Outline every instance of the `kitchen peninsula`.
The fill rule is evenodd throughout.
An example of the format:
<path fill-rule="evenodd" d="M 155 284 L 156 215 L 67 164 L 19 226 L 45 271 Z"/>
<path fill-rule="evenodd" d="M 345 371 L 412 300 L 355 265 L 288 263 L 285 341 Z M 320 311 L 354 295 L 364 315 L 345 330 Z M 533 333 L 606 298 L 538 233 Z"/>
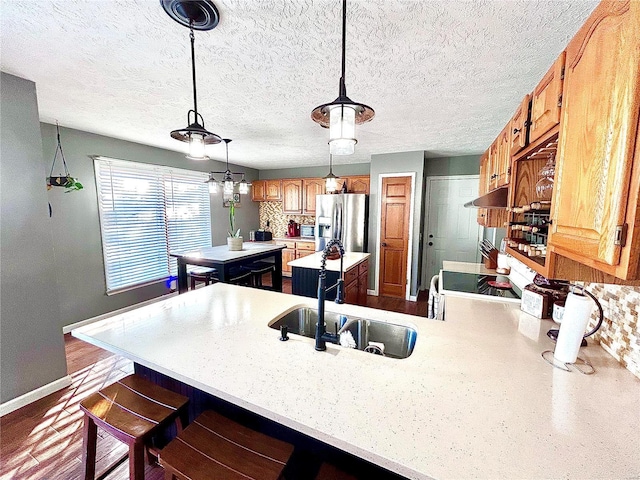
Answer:
<path fill-rule="evenodd" d="M 345 303 L 365 305 L 368 285 L 368 263 L 369 253 L 355 252 L 345 252 L 342 262 L 344 277 Z M 288 263 L 292 270 L 292 294 L 317 298 L 318 286 L 318 278 L 322 260 L 322 252 L 318 252 L 299 258 Z M 330 260 L 326 259 L 326 282 L 327 288 L 335 285 L 340 275 L 341 259 Z M 337 292 L 333 289 L 327 292 L 326 300 L 334 300 Z"/>
<path fill-rule="evenodd" d="M 516 305 L 457 298 L 447 304 L 447 322 L 443 322 L 352 305 L 327 302 L 327 310 L 415 327 L 419 334 L 412 355 L 402 361 L 327 344 L 327 352 L 315 352 L 313 339 L 290 335 L 289 342 L 278 341 L 279 333 L 268 326 L 274 319 L 300 306 L 316 306 L 313 299 L 219 283 L 105 319 L 72 331 L 74 336 L 283 425 L 411 479 L 441 478 L 632 478 L 640 472 L 640 381 L 598 346 L 591 344 L 580 353 L 594 365 L 596 374 L 589 376 L 554 369 L 541 358 L 541 352 L 554 348 L 546 333 L 552 322 L 534 318 L 520 311 Z"/>

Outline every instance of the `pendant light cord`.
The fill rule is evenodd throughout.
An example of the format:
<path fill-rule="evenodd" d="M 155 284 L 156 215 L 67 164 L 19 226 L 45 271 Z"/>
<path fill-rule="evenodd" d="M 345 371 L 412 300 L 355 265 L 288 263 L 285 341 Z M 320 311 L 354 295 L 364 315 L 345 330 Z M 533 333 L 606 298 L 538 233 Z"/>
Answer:
<path fill-rule="evenodd" d="M 342 37 L 342 75 L 340 81 L 340 96 L 346 96 L 345 74 L 346 68 L 346 0 L 343 0 Z"/>
<path fill-rule="evenodd" d="M 192 24 L 191 22 L 190 29 L 191 55 L 192 61 L 192 77 L 193 85 L 194 107 L 195 116 L 197 123 L 198 115 L 197 102 L 196 83 L 196 79 L 195 56 L 195 47 L 194 49 L 195 38 Z"/>
<path fill-rule="evenodd" d="M 66 163 L 61 143 L 61 139 L 59 129 L 59 125 L 56 120 L 57 141 L 57 145 L 56 150 L 54 156 L 53 163 L 51 169 L 50 176 L 52 178 L 56 160 L 59 152 L 60 152 L 61 158 L 63 163 L 65 178 L 70 176 Z"/>

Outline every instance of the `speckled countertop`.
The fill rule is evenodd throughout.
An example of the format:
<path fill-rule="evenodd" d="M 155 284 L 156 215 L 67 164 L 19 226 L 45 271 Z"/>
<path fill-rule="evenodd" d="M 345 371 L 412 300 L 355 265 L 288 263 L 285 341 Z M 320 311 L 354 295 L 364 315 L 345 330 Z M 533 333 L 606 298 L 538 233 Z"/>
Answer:
<path fill-rule="evenodd" d="M 322 252 L 316 252 L 316 253 L 299 258 L 292 261 L 288 262 L 288 266 L 314 269 L 320 269 L 321 266 Z M 343 269 L 345 272 L 364 261 L 370 257 L 370 253 L 350 252 L 345 252 L 343 263 Z M 326 260 L 326 270 L 331 271 L 340 271 L 340 259 L 335 260 Z"/>
<path fill-rule="evenodd" d="M 526 315 L 515 305 L 460 298 L 447 301 L 447 322 L 348 305 L 327 304 L 327 310 L 415 326 L 419 332 L 413 355 L 401 361 L 327 344 L 327 352 L 315 352 L 312 339 L 292 335 L 289 342 L 278 342 L 279 333 L 266 325 L 276 317 L 301 305 L 314 306 L 313 299 L 217 283 L 73 330 L 73 336 L 121 355 L 410 478 L 637 478 L 640 473 L 640 381 L 598 346 L 585 347 L 580 353 L 594 365 L 597 374 L 589 376 L 554 369 L 541 358 L 541 351 L 554 348 L 546 333 L 553 323 Z"/>

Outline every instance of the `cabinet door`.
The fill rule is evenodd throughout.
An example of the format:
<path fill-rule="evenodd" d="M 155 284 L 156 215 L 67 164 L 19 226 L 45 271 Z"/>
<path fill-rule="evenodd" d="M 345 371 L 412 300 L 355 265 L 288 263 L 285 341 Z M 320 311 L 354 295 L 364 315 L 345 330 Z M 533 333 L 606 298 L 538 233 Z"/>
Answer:
<path fill-rule="evenodd" d="M 484 195 L 488 190 L 488 170 L 489 150 L 482 155 L 480 159 L 479 190 L 479 196 Z M 477 223 L 482 226 L 486 226 L 487 210 L 488 209 L 480 208 L 479 207 L 477 215 Z"/>
<path fill-rule="evenodd" d="M 553 224 L 549 243 L 562 249 L 561 254 L 588 265 L 594 261 L 616 266 L 620 261 L 621 245 L 616 244 L 617 228 L 624 225 L 630 185 L 635 143 L 638 138 L 638 120 L 640 105 L 640 1 L 622 2 L 601 2 L 567 47 L 562 111 L 553 201 Z M 637 185 L 633 192 L 634 203 L 638 192 Z M 630 212 L 627 218 L 637 217 L 636 212 Z"/>
<path fill-rule="evenodd" d="M 255 180 L 251 182 L 252 184 L 251 191 L 252 201 L 265 201 L 266 197 L 265 181 L 261 180 Z"/>
<path fill-rule="evenodd" d="M 370 176 L 351 176 L 347 178 L 347 190 L 349 193 L 353 193 L 370 194 Z"/>
<path fill-rule="evenodd" d="M 489 150 L 489 186 L 488 191 L 493 190 L 498 187 L 499 169 L 499 153 L 498 149 L 499 143 L 499 139 L 496 139 L 490 147 Z"/>
<path fill-rule="evenodd" d="M 303 209 L 302 213 L 305 214 L 314 215 L 316 208 L 316 195 L 324 194 L 325 186 L 324 180 L 319 178 L 317 179 L 303 179 Z"/>
<path fill-rule="evenodd" d="M 529 133 L 529 142 L 533 142 L 560 122 L 560 116 L 562 96 L 563 76 L 566 52 L 564 50 L 534 90 L 531 101 L 531 122 Z"/>
<path fill-rule="evenodd" d="M 498 142 L 497 151 L 497 177 L 496 186 L 498 187 L 503 186 L 508 184 L 510 180 L 511 168 L 510 134 L 510 123 L 503 130 L 499 136 L 497 142 Z"/>
<path fill-rule="evenodd" d="M 282 200 L 281 187 L 281 180 L 265 180 L 265 200 L 270 201 L 278 201 Z"/>
<path fill-rule="evenodd" d="M 530 95 L 526 95 L 511 120 L 511 155 L 515 154 L 524 148 L 528 143 L 529 110 L 530 106 Z"/>
<path fill-rule="evenodd" d="M 352 304 L 358 304 L 358 298 L 359 300 L 358 291 L 358 282 L 357 278 L 345 286 L 345 303 Z"/>
<path fill-rule="evenodd" d="M 302 179 L 287 179 L 282 181 L 283 212 L 291 214 L 302 214 Z"/>
<path fill-rule="evenodd" d="M 282 250 L 282 273 L 291 276 L 292 271 L 292 267 L 288 265 L 288 262 L 292 261 L 296 259 L 296 249 L 290 249 L 286 248 Z"/>

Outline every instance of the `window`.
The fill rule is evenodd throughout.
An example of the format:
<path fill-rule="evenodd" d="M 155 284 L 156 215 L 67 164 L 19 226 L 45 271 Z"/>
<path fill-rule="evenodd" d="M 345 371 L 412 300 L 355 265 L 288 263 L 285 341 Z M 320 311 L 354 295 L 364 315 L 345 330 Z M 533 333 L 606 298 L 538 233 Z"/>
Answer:
<path fill-rule="evenodd" d="M 94 160 L 106 280 L 108 294 L 159 281 L 177 274 L 176 260 L 170 257 L 168 252 L 189 250 L 211 245 L 210 200 L 206 181 L 208 177 L 207 173 L 112 159 L 98 156 Z"/>

